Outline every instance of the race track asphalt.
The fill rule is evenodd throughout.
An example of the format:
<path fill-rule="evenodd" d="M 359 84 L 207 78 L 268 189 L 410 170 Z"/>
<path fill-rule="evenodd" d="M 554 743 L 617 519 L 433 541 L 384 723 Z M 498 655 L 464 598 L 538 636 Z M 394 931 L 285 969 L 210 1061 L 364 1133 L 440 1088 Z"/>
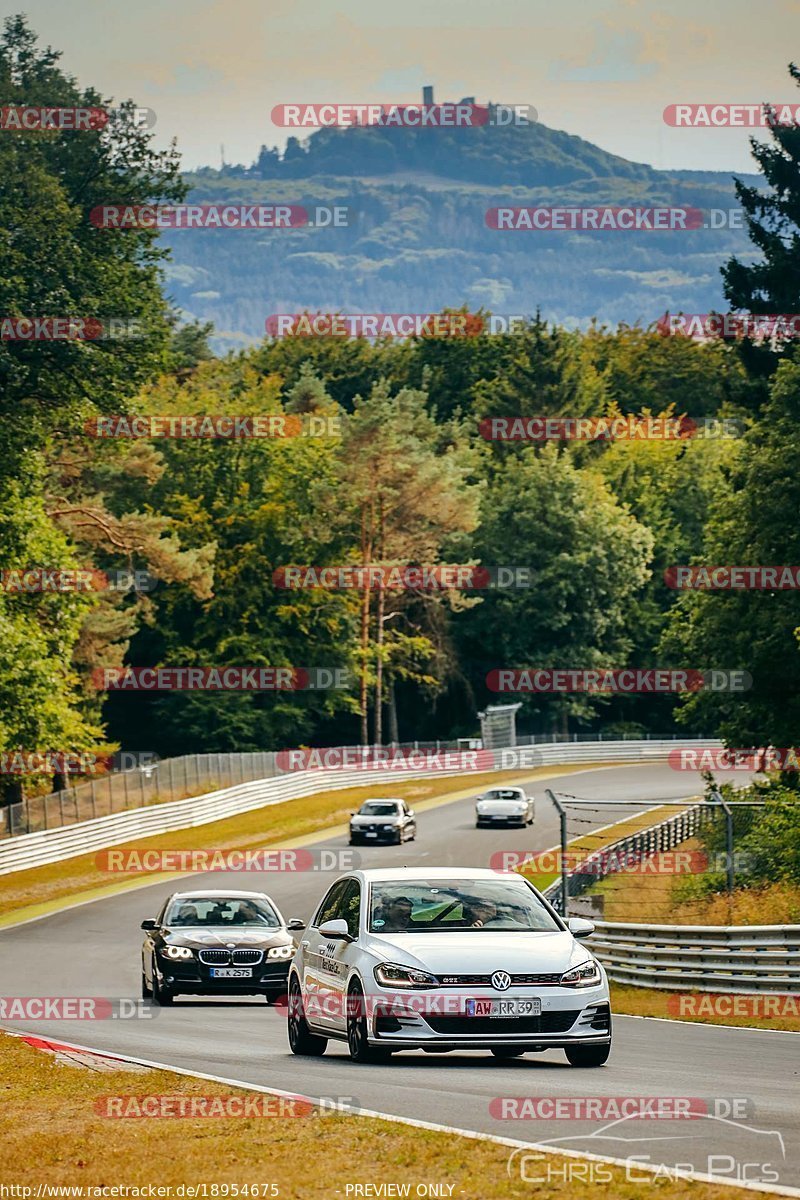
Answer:
<path fill-rule="evenodd" d="M 243 1082 L 319 1097 L 400 1116 L 597 1154 L 683 1167 L 736 1180 L 773 1182 L 779 1187 L 800 1187 L 800 1037 L 794 1034 L 615 1016 L 613 1056 L 602 1070 L 571 1069 L 560 1050 L 503 1063 L 480 1051 L 435 1056 L 405 1051 L 386 1065 L 352 1065 L 343 1043 L 331 1042 L 323 1059 L 298 1059 L 288 1052 L 285 1015 L 256 999 L 212 1000 L 179 996 L 173 1006 L 136 1019 L 91 1021 L 3 1021 L 3 1026 Z M 163 897 L 179 887 L 171 880 L 70 909 L 0 932 L 3 996 L 82 996 L 139 997 L 141 919 L 155 915 Z M 472 799 L 456 801 L 419 813 L 417 841 L 400 846 L 358 848 L 363 865 L 488 866 L 492 854 L 505 849 L 545 850 L 558 842 L 558 817 L 543 793 L 547 786 L 591 800 L 642 800 L 642 807 L 698 794 L 703 788 L 698 776 L 657 763 L 587 770 L 551 781 L 532 780 L 538 815 L 532 830 L 475 830 Z M 489 1113 L 493 1097 L 686 1097 L 706 1099 L 711 1115 L 691 1121 L 634 1119 L 617 1123 L 582 1120 L 500 1120 Z M 334 876 L 310 871 L 301 873 L 218 873 L 186 877 L 185 888 L 231 887 L 270 892 L 286 916 L 306 919 Z M 579 814 L 598 828 L 638 810 L 606 805 Z M 346 840 L 322 837 L 315 848 L 343 849 Z M 542 1174 L 540 1163 L 530 1160 L 525 1168 L 529 1178 Z M 574 824 L 572 834 L 591 828 Z"/>

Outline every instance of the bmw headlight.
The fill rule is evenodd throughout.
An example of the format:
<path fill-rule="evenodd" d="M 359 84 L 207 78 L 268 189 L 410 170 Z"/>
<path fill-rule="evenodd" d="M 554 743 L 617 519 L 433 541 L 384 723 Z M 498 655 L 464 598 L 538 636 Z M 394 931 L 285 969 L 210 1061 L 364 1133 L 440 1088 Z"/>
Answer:
<path fill-rule="evenodd" d="M 292 944 L 272 947 L 267 951 L 267 959 L 288 959 L 294 956 L 295 948 Z"/>
<path fill-rule="evenodd" d="M 603 982 L 599 964 L 592 959 L 566 972 L 561 978 L 559 985 L 578 988 L 595 986 Z"/>
<path fill-rule="evenodd" d="M 431 973 L 414 968 L 388 962 L 377 965 L 374 969 L 374 975 L 377 982 L 383 987 L 414 988 L 426 988 L 438 986 L 438 979 Z"/>
<path fill-rule="evenodd" d="M 175 960 L 184 960 L 191 959 L 195 956 L 193 950 L 189 947 L 177 945 L 168 945 L 163 948 L 163 953 L 165 957 Z"/>

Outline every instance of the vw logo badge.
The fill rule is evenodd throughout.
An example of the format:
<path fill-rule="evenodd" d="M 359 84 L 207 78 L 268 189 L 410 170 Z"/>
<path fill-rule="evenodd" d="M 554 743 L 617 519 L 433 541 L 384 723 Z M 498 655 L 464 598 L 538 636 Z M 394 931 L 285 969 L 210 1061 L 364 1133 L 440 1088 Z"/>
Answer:
<path fill-rule="evenodd" d="M 505 971 L 496 971 L 491 976 L 490 983 L 495 990 L 502 991 L 508 990 L 511 985 L 511 978 L 509 973 Z"/>

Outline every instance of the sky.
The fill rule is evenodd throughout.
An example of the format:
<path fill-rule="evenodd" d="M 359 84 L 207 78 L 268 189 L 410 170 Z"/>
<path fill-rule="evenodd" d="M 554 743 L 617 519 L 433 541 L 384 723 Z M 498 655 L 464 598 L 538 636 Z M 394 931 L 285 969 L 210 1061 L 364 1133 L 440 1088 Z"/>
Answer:
<path fill-rule="evenodd" d="M 220 164 L 222 145 L 226 162 L 253 162 L 261 145 L 283 145 L 288 132 L 271 124 L 272 106 L 283 103 L 358 102 L 408 103 L 419 100 L 423 84 L 434 84 L 436 100 L 475 99 L 534 105 L 543 124 L 575 134 L 625 158 L 663 168 L 754 170 L 746 128 L 669 128 L 662 110 L 673 103 L 800 103 L 800 91 L 787 74 L 787 61 L 800 58 L 800 3 L 796 0 L 673 0 L 668 4 L 640 0 L 507 0 L 502 5 L 481 0 L 314 0 L 74 0 L 58 6 L 51 0 L 21 0 L 1 12 L 26 12 L 41 41 L 63 51 L 62 67 L 116 101 L 129 97 L 156 112 L 156 144 L 162 148 L 175 136 L 186 168 Z"/>

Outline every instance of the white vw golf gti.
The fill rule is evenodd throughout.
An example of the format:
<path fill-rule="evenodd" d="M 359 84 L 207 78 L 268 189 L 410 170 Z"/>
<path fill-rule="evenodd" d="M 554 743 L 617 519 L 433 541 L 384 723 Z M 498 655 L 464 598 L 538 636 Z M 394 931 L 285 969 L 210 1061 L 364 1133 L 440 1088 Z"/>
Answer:
<path fill-rule="evenodd" d="M 598 1067 L 606 1063 L 612 1043 L 608 981 L 601 965 L 579 941 L 595 929 L 589 921 L 574 917 L 565 923 L 532 885 L 519 875 L 481 868 L 425 868 L 357 870 L 334 882 L 311 918 L 289 972 L 288 1030 L 291 1049 L 297 1055 L 322 1055 L 329 1039 L 346 1040 L 351 1058 L 359 1062 L 386 1060 L 393 1051 L 418 1048 L 432 1053 L 483 1048 L 501 1059 L 561 1047 L 573 1066 Z"/>

